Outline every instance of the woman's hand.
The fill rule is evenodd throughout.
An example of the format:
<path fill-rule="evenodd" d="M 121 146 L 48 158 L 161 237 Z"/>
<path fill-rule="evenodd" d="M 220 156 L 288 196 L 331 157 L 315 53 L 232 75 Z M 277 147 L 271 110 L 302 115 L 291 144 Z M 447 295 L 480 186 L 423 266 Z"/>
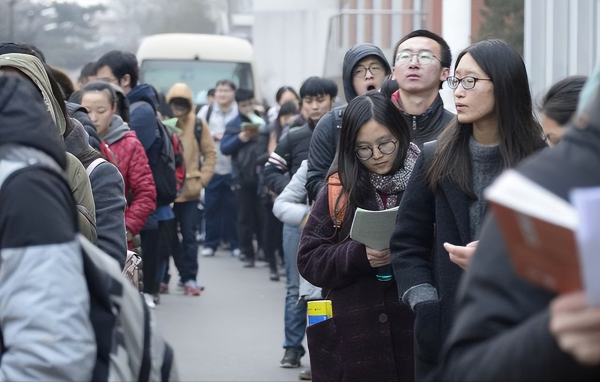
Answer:
<path fill-rule="evenodd" d="M 390 254 L 390 249 L 385 249 L 381 251 L 376 250 L 366 246 L 366 251 L 367 257 L 370 263 L 371 267 L 377 268 L 391 263 Z"/>
<path fill-rule="evenodd" d="M 588 306 L 583 292 L 577 292 L 557 297 L 550 303 L 550 321 L 549 328 L 562 350 L 574 357 L 575 360 L 584 365 L 591 366 L 600 365 L 600 308 L 593 308 Z"/>
<path fill-rule="evenodd" d="M 478 241 L 475 241 L 470 243 L 465 246 L 458 246 L 447 243 L 444 243 L 444 247 L 449 254 L 450 260 L 461 267 L 461 268 L 466 269 L 477 247 Z"/>
<path fill-rule="evenodd" d="M 251 133 L 250 133 L 246 131 L 241 131 L 238 135 L 238 139 L 244 143 L 248 142 L 252 137 Z"/>

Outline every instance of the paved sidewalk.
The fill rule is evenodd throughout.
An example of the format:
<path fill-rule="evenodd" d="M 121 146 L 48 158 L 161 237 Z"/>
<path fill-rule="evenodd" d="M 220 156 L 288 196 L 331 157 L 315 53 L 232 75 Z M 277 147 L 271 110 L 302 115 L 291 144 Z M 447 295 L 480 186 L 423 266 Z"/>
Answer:
<path fill-rule="evenodd" d="M 257 268 L 247 270 L 238 259 L 231 257 L 230 251 L 218 251 L 215 257 L 200 257 L 200 267 L 199 284 L 207 287 L 200 297 L 183 296 L 183 292 L 177 289 L 177 276 L 175 268 L 171 267 L 170 295 L 161 295 L 161 302 L 155 309 L 162 332 L 174 349 L 182 381 L 298 381 L 298 375 L 301 369 L 283 369 L 278 366 L 283 354 L 283 317 L 285 298 L 285 278 L 278 282 L 270 281 L 268 268 L 264 262 L 257 262 Z M 302 368 L 308 367 L 309 360 L 307 354 L 302 360 Z"/>

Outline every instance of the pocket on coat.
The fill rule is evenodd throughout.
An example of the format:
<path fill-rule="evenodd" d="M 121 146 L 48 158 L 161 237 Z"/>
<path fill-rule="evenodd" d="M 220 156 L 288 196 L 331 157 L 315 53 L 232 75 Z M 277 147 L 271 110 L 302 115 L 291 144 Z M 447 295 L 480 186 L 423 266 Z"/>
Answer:
<path fill-rule="evenodd" d="M 182 189 L 181 198 L 190 199 L 194 200 L 199 198 L 201 191 L 203 187 L 200 176 L 192 176 L 190 177 L 186 177 L 184 185 Z"/>
<path fill-rule="evenodd" d="M 440 310 L 441 300 L 419 303 L 415 308 L 415 323 L 414 327 L 415 345 L 415 353 L 418 360 L 430 364 L 437 364 L 442 344 L 440 326 Z"/>
<path fill-rule="evenodd" d="M 309 351 L 312 376 L 312 381 L 336 381 L 341 379 L 342 375 L 342 366 L 338 348 L 340 344 L 334 318 L 331 318 L 324 321 L 308 326 L 306 332 Z"/>

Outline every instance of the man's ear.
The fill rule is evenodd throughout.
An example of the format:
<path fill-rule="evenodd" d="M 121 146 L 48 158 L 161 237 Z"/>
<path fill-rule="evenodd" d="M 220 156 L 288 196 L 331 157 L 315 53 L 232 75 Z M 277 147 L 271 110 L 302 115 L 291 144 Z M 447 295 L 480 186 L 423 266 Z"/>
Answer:
<path fill-rule="evenodd" d="M 120 79 L 119 84 L 122 88 L 129 87 L 131 87 L 131 78 L 129 74 L 126 74 Z"/>
<path fill-rule="evenodd" d="M 445 82 L 450 73 L 450 68 L 444 67 L 441 72 L 440 77 L 440 81 Z"/>

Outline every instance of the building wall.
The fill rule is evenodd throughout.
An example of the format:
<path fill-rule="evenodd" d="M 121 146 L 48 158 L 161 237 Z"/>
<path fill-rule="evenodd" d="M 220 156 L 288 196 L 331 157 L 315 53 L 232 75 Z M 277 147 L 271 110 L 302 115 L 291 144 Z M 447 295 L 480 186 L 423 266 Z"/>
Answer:
<path fill-rule="evenodd" d="M 589 75 L 596 65 L 600 65 L 600 0 L 525 0 L 525 27 L 524 58 L 528 73 L 533 96 L 538 99 L 557 81 L 567 76 L 574 75 Z"/>
<path fill-rule="evenodd" d="M 329 18 L 339 12 L 339 1 L 333 0 L 273 1 L 269 0 L 253 0 L 254 23 L 253 30 L 253 39 L 258 78 L 263 96 L 270 105 L 275 105 L 274 97 L 278 88 L 284 85 L 292 86 L 298 91 L 302 81 L 311 76 L 322 76 L 324 67 L 329 24 Z"/>

